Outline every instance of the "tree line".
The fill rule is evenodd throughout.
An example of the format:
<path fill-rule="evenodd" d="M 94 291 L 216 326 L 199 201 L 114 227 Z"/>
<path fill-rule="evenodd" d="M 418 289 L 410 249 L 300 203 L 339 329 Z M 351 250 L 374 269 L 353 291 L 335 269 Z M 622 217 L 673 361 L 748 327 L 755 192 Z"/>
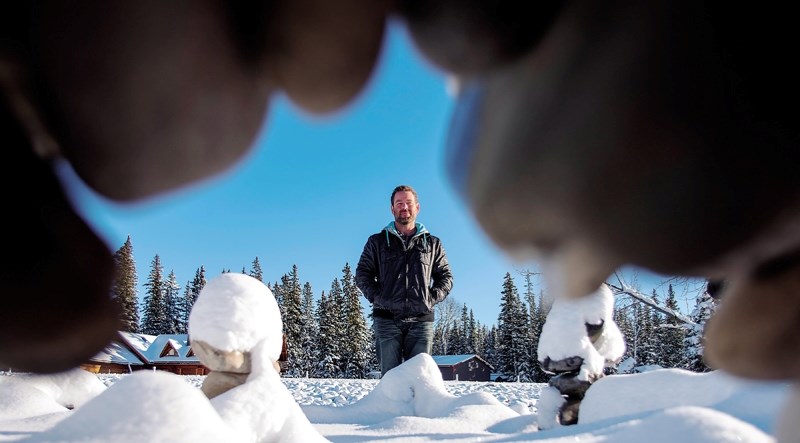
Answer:
<path fill-rule="evenodd" d="M 379 369 L 371 327 L 371 313 L 365 313 L 362 304 L 363 297 L 357 288 L 349 263 L 344 264 L 341 277 L 334 278 L 329 289 L 322 291 L 317 297 L 309 282 L 301 282 L 297 265 L 275 282 L 265 282 L 259 258 L 255 257 L 249 270 L 243 268 L 241 272 L 264 282 L 273 293 L 279 306 L 288 347 L 288 359 L 283 375 L 289 377 L 335 378 L 365 378 Z M 433 355 L 478 355 L 509 380 L 528 382 L 546 382 L 550 376 L 542 371 L 538 362 L 538 340 L 552 302 L 543 290 L 535 294 L 533 280 L 536 273 L 525 270 L 518 272 L 524 281 L 521 294 L 511 273 L 507 272 L 499 289 L 500 312 L 495 326 L 481 324 L 466 303 L 459 303 L 452 295 L 435 307 Z M 631 372 L 646 366 L 677 367 L 701 372 L 710 370 L 702 360 L 702 327 L 716 308 L 716 301 L 704 293 L 699 295 L 690 321 L 679 315 L 667 315 L 679 312 L 674 289 L 670 283 L 661 309 L 654 309 L 660 298 L 654 289 L 651 303 L 643 303 L 617 289 L 614 318 L 626 338 L 627 349 L 619 368 L 621 372 Z M 130 236 L 114 255 L 116 271 L 110 295 L 119 305 L 123 328 L 128 331 L 153 335 L 187 333 L 189 313 L 206 282 L 206 269 L 201 265 L 182 288 L 174 272 L 164 275 L 164 268 L 158 255 L 151 260 L 142 306 L 139 306 L 137 275 L 132 243 Z"/>

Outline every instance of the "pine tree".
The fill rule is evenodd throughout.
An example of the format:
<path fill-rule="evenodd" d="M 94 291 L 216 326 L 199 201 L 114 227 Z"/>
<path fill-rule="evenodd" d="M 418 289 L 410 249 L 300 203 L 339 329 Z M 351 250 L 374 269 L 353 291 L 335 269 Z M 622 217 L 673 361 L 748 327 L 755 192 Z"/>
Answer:
<path fill-rule="evenodd" d="M 446 351 L 446 355 L 459 355 L 463 354 L 463 337 L 461 329 L 458 323 L 449 328 L 447 341 L 448 347 Z"/>
<path fill-rule="evenodd" d="M 206 283 L 205 270 L 202 264 L 196 271 L 195 275 L 192 281 L 187 283 L 186 289 L 184 293 L 184 297 L 181 311 L 182 317 L 180 328 L 184 333 L 188 332 L 188 320 L 192 309 L 199 295 Z"/>
<path fill-rule="evenodd" d="M 492 325 L 492 327 L 488 330 L 484 340 L 484 350 L 483 355 L 487 362 L 493 367 L 496 372 L 500 372 L 501 368 L 501 364 L 496 346 L 498 333 L 496 325 Z"/>
<path fill-rule="evenodd" d="M 632 322 L 635 335 L 635 353 L 637 366 L 649 365 L 653 363 L 651 344 L 651 329 L 652 315 L 650 306 L 635 302 L 634 306 Z"/>
<path fill-rule="evenodd" d="M 687 366 L 686 355 L 686 347 L 685 343 L 686 331 L 683 322 L 674 317 L 670 316 L 665 318 L 660 328 L 661 360 L 662 367 L 675 368 L 673 367 L 683 368 Z M 665 300 L 665 307 L 673 311 L 679 312 L 679 308 L 672 284 L 669 284 L 667 296 Z"/>
<path fill-rule="evenodd" d="M 148 281 L 143 285 L 147 288 L 144 300 L 145 305 L 144 308 L 143 322 L 140 328 L 143 334 L 156 335 L 162 334 L 167 328 L 167 315 L 164 297 L 163 267 L 159 256 L 156 254 L 151 263 L 151 270 L 148 277 Z"/>
<path fill-rule="evenodd" d="M 363 308 L 361 304 L 361 294 L 355 284 L 354 277 L 348 262 L 343 268 L 342 285 L 343 308 L 345 320 L 342 327 L 345 339 L 342 356 L 344 378 L 365 378 L 370 370 L 369 363 L 371 359 L 370 350 L 370 345 L 372 338 L 363 313 Z"/>
<path fill-rule="evenodd" d="M 489 330 L 487 326 L 477 322 L 476 332 L 477 332 L 475 337 L 476 343 L 475 353 L 483 358 L 488 362 L 486 345 L 487 343 L 487 337 L 489 333 Z"/>
<path fill-rule="evenodd" d="M 341 357 L 341 344 L 339 338 L 341 305 L 338 304 L 342 290 L 338 279 L 334 279 L 331 285 L 331 289 L 328 295 L 323 292 L 318 303 L 317 314 L 319 329 L 319 335 L 318 339 L 319 347 L 319 360 L 316 373 L 319 378 L 338 378 L 340 375 L 339 368 Z"/>
<path fill-rule="evenodd" d="M 615 307 L 614 319 L 624 336 L 626 344 L 626 350 L 623 356 L 623 360 L 632 359 L 631 370 L 641 366 L 654 365 L 664 365 L 664 344 L 662 335 L 667 328 L 662 328 L 666 321 L 658 309 L 654 309 L 650 303 L 643 302 L 637 297 L 632 299 L 632 303 L 624 307 Z M 651 298 L 653 304 L 658 304 L 658 293 L 654 288 Z"/>
<path fill-rule="evenodd" d="M 283 329 L 287 344 L 291 344 L 288 348 L 288 365 L 285 375 L 291 377 L 297 377 L 302 375 L 300 371 L 303 364 L 301 350 L 294 344 L 303 342 L 302 331 L 302 312 L 301 308 L 302 298 L 302 289 L 300 283 L 297 266 L 293 265 L 292 270 L 289 275 L 284 275 L 282 279 L 282 284 L 284 288 L 284 298 Z"/>
<path fill-rule="evenodd" d="M 125 331 L 134 332 L 138 332 L 139 328 L 139 314 L 137 284 L 138 284 L 132 244 L 130 235 L 126 241 L 114 254 L 115 273 L 111 289 L 111 297 L 119 308 L 121 324 L 121 328 Z"/>
<path fill-rule="evenodd" d="M 474 313 L 471 308 L 469 312 L 467 328 L 468 329 L 467 334 L 468 339 L 466 353 L 469 354 L 475 354 L 480 355 L 478 351 L 480 347 L 481 339 L 479 332 L 480 325 L 475 318 Z"/>
<path fill-rule="evenodd" d="M 317 321 L 318 333 L 316 338 L 317 348 L 317 365 L 312 376 L 318 378 L 326 378 L 329 371 L 333 366 L 332 362 L 327 361 L 330 352 L 329 350 L 331 346 L 328 331 L 331 326 L 328 316 L 328 301 L 324 290 L 322 291 L 316 304 L 315 317 Z"/>
<path fill-rule="evenodd" d="M 532 300 L 534 308 L 530 309 L 531 313 L 529 321 L 530 335 L 531 339 L 530 365 L 532 373 L 532 381 L 537 382 L 547 382 L 551 376 L 544 372 L 539 361 L 538 349 L 540 336 L 547 316 L 544 299 L 546 298 L 543 292 L 540 292 L 537 302 Z"/>
<path fill-rule="evenodd" d="M 263 274 L 261 266 L 258 257 L 256 256 L 252 263 L 251 269 L 250 276 L 257 279 L 258 280 L 263 282 Z"/>
<path fill-rule="evenodd" d="M 525 286 L 524 299 L 528 307 L 528 312 L 527 339 L 529 344 L 526 355 L 527 367 L 529 368 L 531 381 L 540 382 L 546 382 L 550 377 L 543 371 L 539 362 L 538 353 L 539 338 L 546 318 L 546 314 L 542 312 L 542 301 L 543 295 L 540 295 L 539 303 L 537 303 L 532 277 L 538 274 L 526 269 L 522 273 L 525 280 Z"/>
<path fill-rule="evenodd" d="M 164 293 L 165 319 L 164 333 L 169 334 L 174 334 L 183 333 L 182 329 L 183 321 L 183 313 L 181 308 L 182 302 L 179 295 L 181 287 L 177 282 L 176 275 L 172 269 L 164 283 L 163 289 Z"/>
<path fill-rule="evenodd" d="M 466 308 L 466 304 L 462 304 L 459 310 L 460 314 L 454 320 L 449 328 L 447 329 L 444 341 L 446 344 L 444 355 L 459 355 L 466 354 L 465 350 L 466 346 L 466 335 L 464 327 L 468 320 Z"/>
<path fill-rule="evenodd" d="M 183 297 L 180 303 L 180 318 L 179 329 L 180 333 L 188 333 L 189 327 L 189 323 L 188 319 L 191 312 L 191 308 L 187 306 L 189 306 L 190 301 L 193 297 L 191 291 L 191 281 L 187 281 L 184 291 Z"/>
<path fill-rule="evenodd" d="M 640 365 L 651 365 L 658 364 L 659 360 L 659 351 L 660 343 L 655 331 L 657 325 L 662 322 L 658 313 L 648 305 L 642 305 L 637 320 L 639 332 L 639 347 L 636 353 L 640 356 Z M 655 289 L 653 292 L 653 299 L 657 300 Z"/>
<path fill-rule="evenodd" d="M 465 355 L 473 353 L 471 350 L 470 343 L 471 339 L 470 335 L 472 331 L 469 322 L 469 311 L 465 302 L 462 306 L 460 321 L 460 326 L 459 347 L 457 355 Z"/>
<path fill-rule="evenodd" d="M 434 322 L 434 330 L 432 348 L 432 355 L 447 355 L 446 345 L 449 339 L 446 334 L 449 334 L 449 329 L 447 329 L 440 323 Z"/>
<path fill-rule="evenodd" d="M 283 284 L 283 280 L 286 276 L 284 275 L 281 282 L 275 282 L 271 285 L 268 285 L 271 289 L 278 305 L 281 317 L 284 318 L 285 312 L 285 306 L 284 300 L 285 298 L 284 293 L 286 289 Z"/>
<path fill-rule="evenodd" d="M 347 329 L 341 325 L 347 325 L 348 317 L 348 313 L 346 309 L 347 301 L 345 297 L 344 290 L 340 280 L 338 280 L 339 290 L 335 291 L 333 287 L 329 295 L 329 299 L 334 306 L 333 310 L 336 320 L 337 327 L 332 333 L 337 344 L 338 354 L 337 378 L 345 377 L 348 363 L 348 357 L 346 354 L 349 344 L 350 339 Z"/>
<path fill-rule="evenodd" d="M 696 372 L 707 372 L 713 369 L 706 364 L 704 357 L 704 329 L 707 322 L 712 316 L 718 307 L 718 301 L 714 298 L 706 291 L 697 298 L 695 306 L 690 316 L 696 325 L 688 331 L 685 342 L 686 348 L 686 368 Z"/>
<path fill-rule="evenodd" d="M 526 357 L 528 353 L 527 349 L 529 345 L 527 329 L 528 329 L 528 321 L 526 309 L 521 301 L 516 287 L 510 273 L 505 274 L 501 302 L 501 311 L 498 317 L 498 333 L 496 347 L 501 372 L 519 381 L 530 381 L 532 375 Z"/>
<path fill-rule="evenodd" d="M 196 274 L 192 282 L 192 291 L 195 296 L 195 301 L 206 284 L 207 283 L 205 275 L 205 271 L 204 266 L 201 265 L 196 272 Z"/>
<path fill-rule="evenodd" d="M 291 345 L 300 347 L 301 361 L 298 368 L 302 376 L 307 377 L 311 377 L 314 373 L 319 359 L 318 350 L 318 343 L 319 327 L 316 319 L 313 292 L 311 284 L 307 282 L 303 285 L 301 306 L 302 318 L 301 342 Z"/>
<path fill-rule="evenodd" d="M 662 325 L 664 324 L 665 318 L 664 314 L 650 306 L 650 336 L 649 347 L 651 354 L 650 364 L 662 366 L 663 358 L 662 354 L 663 352 L 663 344 L 661 335 L 662 331 Z"/>
<path fill-rule="evenodd" d="M 635 309 L 633 304 L 625 307 L 619 307 L 615 306 L 613 313 L 613 318 L 624 338 L 626 345 L 625 351 L 622 357 L 621 361 L 625 361 L 632 358 L 634 363 L 636 360 L 636 349 L 637 347 L 636 332 L 635 326 L 628 314 L 628 309 Z"/>

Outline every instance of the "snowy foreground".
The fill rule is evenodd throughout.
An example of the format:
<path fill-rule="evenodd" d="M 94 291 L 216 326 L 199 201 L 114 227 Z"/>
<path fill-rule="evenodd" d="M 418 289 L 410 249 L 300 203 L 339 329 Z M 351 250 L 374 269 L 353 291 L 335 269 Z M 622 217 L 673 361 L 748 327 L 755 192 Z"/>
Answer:
<path fill-rule="evenodd" d="M 208 282 L 191 311 L 189 329 L 201 361 L 213 371 L 204 381 L 163 372 L 138 371 L 117 379 L 104 378 L 79 370 L 57 375 L 0 375 L 0 441 L 53 442 L 327 442 L 358 443 L 387 440 L 395 441 L 510 442 L 535 440 L 552 443 L 581 442 L 665 443 L 684 442 L 773 442 L 776 428 L 793 440 L 797 436 L 775 422 L 791 393 L 788 383 L 760 383 L 735 379 L 720 372 L 698 374 L 674 369 L 604 377 L 590 387 L 581 406 L 578 426 L 559 426 L 555 418 L 563 399 L 555 388 L 537 384 L 445 383 L 433 359 L 428 354 L 418 354 L 377 381 L 282 379 L 273 367 L 281 348 L 282 319 L 272 294 L 262 282 L 243 274 L 225 273 Z M 591 357 L 594 347 L 585 335 L 585 322 L 595 323 L 609 313 L 599 304 L 560 310 L 546 355 L 557 358 L 559 354 Z M 213 390 L 214 381 L 233 369 L 225 365 L 249 362 L 246 379 L 228 390 Z M 800 401 L 793 400 L 789 417 L 796 417 Z M 597 352 L 597 362 L 610 357 Z M 210 401 L 203 392 L 215 392 Z"/>
<path fill-rule="evenodd" d="M 428 355 L 420 355 L 390 372 L 383 380 L 274 379 L 273 392 L 257 402 L 246 398 L 239 402 L 215 403 L 206 399 L 198 388 L 203 378 L 143 371 L 123 376 L 96 376 L 80 370 L 53 376 L 18 374 L 0 377 L 0 441 L 65 442 L 181 442 L 231 442 L 260 441 L 288 441 L 368 442 L 373 441 L 539 441 L 557 443 L 571 441 L 594 442 L 771 442 L 776 417 L 789 392 L 788 384 L 744 381 L 719 373 L 697 374 L 676 370 L 659 370 L 640 374 L 605 377 L 590 388 L 583 403 L 579 425 L 539 431 L 536 420 L 558 404 L 545 384 L 516 383 L 444 382 Z M 257 422 L 263 428 L 258 432 L 242 427 Z"/>

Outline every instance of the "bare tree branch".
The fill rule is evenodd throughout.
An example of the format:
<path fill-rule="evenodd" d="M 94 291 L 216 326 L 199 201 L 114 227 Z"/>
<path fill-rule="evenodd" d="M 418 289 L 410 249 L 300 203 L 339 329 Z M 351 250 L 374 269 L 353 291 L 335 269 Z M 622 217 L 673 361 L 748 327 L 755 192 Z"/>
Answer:
<path fill-rule="evenodd" d="M 607 283 L 612 290 L 615 296 L 620 295 L 627 295 L 663 313 L 668 316 L 676 319 L 691 326 L 696 326 L 698 325 L 687 316 L 678 312 L 663 306 L 659 305 L 657 301 L 652 298 L 647 296 L 636 290 L 627 286 L 623 283 L 619 286 Z M 617 278 L 622 282 L 621 278 Z"/>

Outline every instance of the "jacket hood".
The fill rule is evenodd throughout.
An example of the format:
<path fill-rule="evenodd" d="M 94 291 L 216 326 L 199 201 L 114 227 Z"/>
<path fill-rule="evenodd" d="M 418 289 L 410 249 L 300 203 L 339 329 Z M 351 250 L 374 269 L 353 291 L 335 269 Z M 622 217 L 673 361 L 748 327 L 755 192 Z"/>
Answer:
<path fill-rule="evenodd" d="M 416 232 L 412 238 L 416 238 L 422 236 L 426 251 L 429 246 L 427 240 L 424 236 L 431 236 L 423 224 L 415 222 Z M 389 235 L 390 233 L 402 239 L 401 235 L 397 230 L 392 220 L 382 231 L 386 232 L 386 238 L 387 246 L 389 243 Z"/>
<path fill-rule="evenodd" d="M 417 222 L 415 223 L 416 231 L 414 237 L 429 233 L 425 227 L 422 223 Z M 397 230 L 394 224 L 394 221 L 390 221 L 384 229 L 390 233 L 400 236 L 400 234 Z"/>

